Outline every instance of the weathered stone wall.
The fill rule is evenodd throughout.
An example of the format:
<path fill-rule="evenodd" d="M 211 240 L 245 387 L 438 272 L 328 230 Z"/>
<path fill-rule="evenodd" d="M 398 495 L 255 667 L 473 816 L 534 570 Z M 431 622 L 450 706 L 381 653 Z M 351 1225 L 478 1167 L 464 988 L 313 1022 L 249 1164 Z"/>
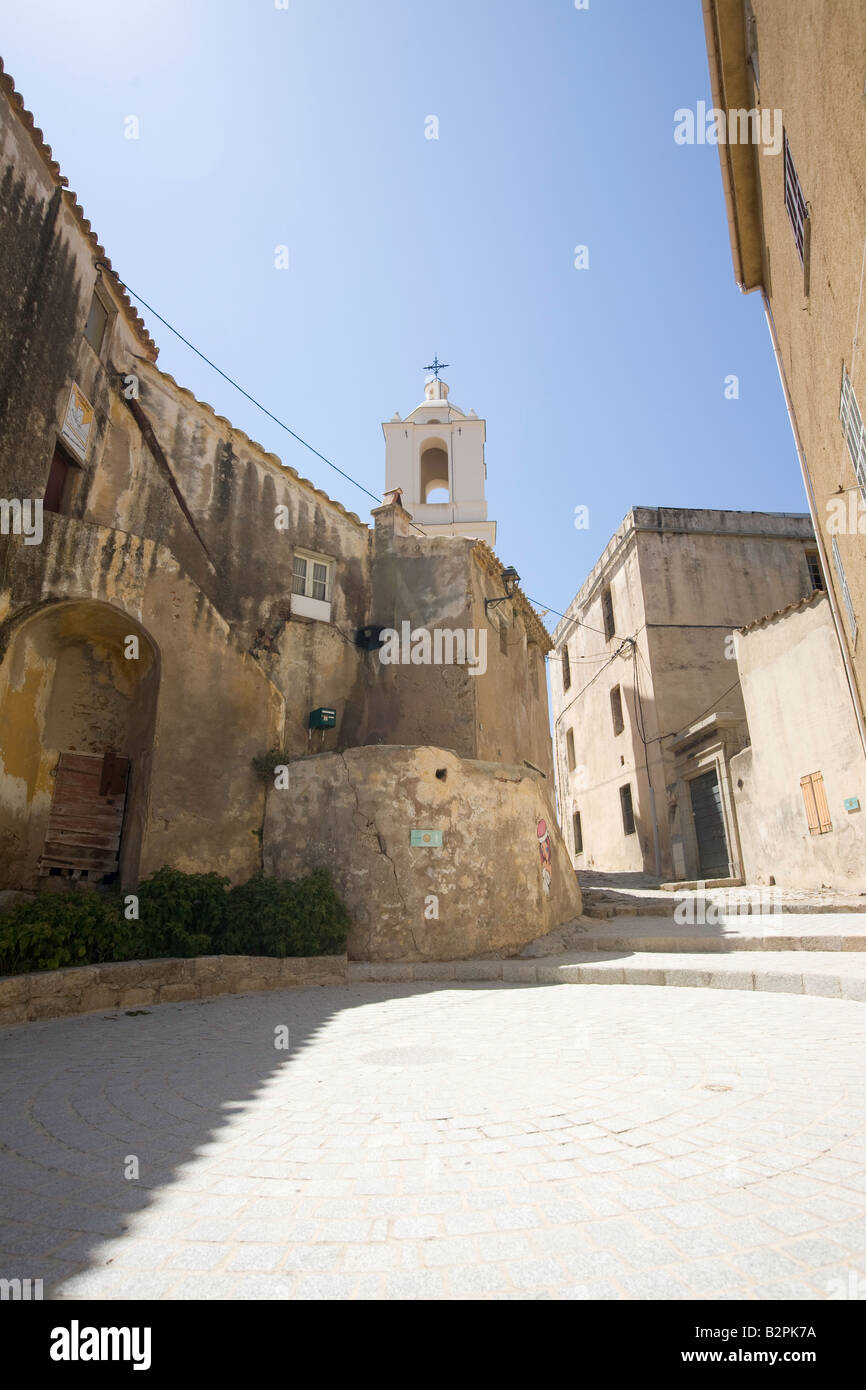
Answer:
<path fill-rule="evenodd" d="M 5 622 L 0 625 L 0 705 L 4 734 L 0 758 L 0 883 L 11 888 L 32 888 L 53 790 L 52 774 L 59 752 L 68 751 L 67 725 L 52 733 L 51 708 L 72 692 L 59 684 L 63 652 L 103 654 L 102 702 L 142 669 L 143 681 L 156 661 L 145 730 L 130 722 L 129 734 L 141 755 L 133 770 L 132 793 L 147 792 L 142 800 L 130 802 L 139 854 L 123 866 L 128 883 L 168 862 L 182 869 L 218 869 L 241 880 L 259 868 L 263 791 L 252 770 L 251 758 L 280 739 L 282 698 L 252 657 L 238 648 L 227 625 L 167 551 L 151 542 L 126 536 L 118 549 L 118 533 L 67 518 L 47 516 L 42 547 L 20 547 Z M 125 634 L 141 634 L 141 655 L 137 663 L 123 659 Z M 40 642 L 33 636 L 51 624 L 50 641 Z M 77 752 L 94 751 L 81 736 Z"/>
<path fill-rule="evenodd" d="M 555 823 L 549 787 L 539 774 L 526 768 L 467 760 L 440 748 L 362 747 L 291 762 L 288 789 L 268 791 L 263 852 L 266 872 L 291 879 L 316 867 L 327 867 L 354 916 L 348 942 L 349 958 L 361 960 L 448 960 L 493 953 L 515 954 L 529 941 L 580 915 L 581 899 L 575 876 Z M 409 840 L 411 831 L 441 830 L 443 847 L 413 847 Z M 549 889 L 545 889 L 543 849 L 548 856 Z"/>
<path fill-rule="evenodd" d="M 234 956 L 216 956 L 187 959 L 162 959 L 90 965 L 0 978 L 0 1026 L 107 1010 L 145 1008 L 155 1004 L 296 987 L 306 988 L 346 983 L 346 956 L 282 958 Z"/>
<path fill-rule="evenodd" d="M 59 753 L 112 751 L 132 761 L 120 867 L 126 885 L 166 863 L 188 870 L 219 869 L 240 880 L 259 867 L 264 789 L 252 772 L 251 759 L 278 747 L 281 757 L 398 743 L 442 746 L 460 755 L 552 771 L 543 662 L 550 639 L 522 596 L 488 616 L 483 601 L 502 594 L 500 562 L 465 537 L 419 537 L 398 504 L 376 509 L 376 532 L 157 369 L 155 346 L 115 276 L 85 217 L 6 76 L 0 73 L 0 149 L 6 170 L 0 228 L 0 494 L 42 499 L 73 382 L 94 406 L 93 430 L 80 467 L 71 466 L 57 512 L 45 513 L 42 543 L 27 546 L 20 535 L 0 536 L 0 698 L 7 736 L 0 741 L 0 887 L 36 887 Z M 355 642 L 359 627 L 403 627 L 483 633 L 488 645 L 483 675 L 455 662 L 387 665 Z M 330 609 L 314 618 L 292 611 L 293 565 L 297 549 L 334 562 Z M 506 801 L 524 818 L 530 786 L 501 780 L 498 824 L 507 823 Z M 102 342 L 95 348 L 83 336 L 95 289 L 109 314 Z M 336 709 L 335 728 L 310 734 L 307 715 L 319 705 Z M 125 665 L 124 634 L 136 634 L 144 652 L 137 669 Z M 527 939 L 544 931 L 550 904 L 537 922 L 527 909 Z M 553 823 L 551 785 L 543 818 Z M 513 928 L 490 928 L 504 942 Z M 69 717 L 54 717 L 66 699 Z"/>

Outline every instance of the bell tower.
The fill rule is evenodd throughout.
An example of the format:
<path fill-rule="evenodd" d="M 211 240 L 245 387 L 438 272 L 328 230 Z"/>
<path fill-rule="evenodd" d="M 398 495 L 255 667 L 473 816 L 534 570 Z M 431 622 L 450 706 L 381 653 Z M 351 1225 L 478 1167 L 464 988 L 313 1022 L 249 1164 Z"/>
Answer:
<path fill-rule="evenodd" d="M 429 535 L 463 536 L 485 540 L 492 548 L 495 544 L 496 523 L 488 520 L 485 491 L 486 467 L 484 455 L 485 423 L 472 409 L 467 414 L 449 401 L 449 386 L 438 376 L 442 366 L 435 357 L 431 376 L 426 380 L 424 400 L 403 419 L 398 412 L 383 425 L 386 447 L 386 491 L 401 488 L 404 505 L 417 527 Z"/>

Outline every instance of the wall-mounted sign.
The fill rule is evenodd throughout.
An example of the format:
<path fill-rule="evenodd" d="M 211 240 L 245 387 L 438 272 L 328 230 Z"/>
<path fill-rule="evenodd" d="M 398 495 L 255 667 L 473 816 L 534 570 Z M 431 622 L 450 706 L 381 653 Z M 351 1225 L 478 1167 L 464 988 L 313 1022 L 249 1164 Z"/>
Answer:
<path fill-rule="evenodd" d="M 443 832 L 439 829 L 432 829 L 430 830 L 410 830 L 410 846 L 415 847 L 443 847 Z"/>
<path fill-rule="evenodd" d="M 844 800 L 844 807 L 847 812 L 852 812 L 860 809 L 860 803 L 858 797 L 849 797 Z"/>
<path fill-rule="evenodd" d="M 65 416 L 60 436 L 80 461 L 84 462 L 93 422 L 94 411 L 92 406 L 76 384 L 72 384 Z"/>

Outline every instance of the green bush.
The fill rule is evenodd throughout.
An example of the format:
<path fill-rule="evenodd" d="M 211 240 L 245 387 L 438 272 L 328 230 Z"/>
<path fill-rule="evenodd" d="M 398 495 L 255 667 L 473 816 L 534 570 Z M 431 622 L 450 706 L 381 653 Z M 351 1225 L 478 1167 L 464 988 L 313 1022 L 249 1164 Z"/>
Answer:
<path fill-rule="evenodd" d="M 214 873 L 188 873 L 166 866 L 141 883 L 135 891 L 139 901 L 139 920 L 137 924 L 141 941 L 141 955 L 145 958 L 168 957 L 187 957 L 215 953 L 212 943 L 222 936 L 226 908 L 229 879 Z"/>
<path fill-rule="evenodd" d="M 325 870 L 316 870 L 298 881 L 277 880 L 258 873 L 245 884 L 228 889 L 229 880 L 215 873 L 190 874 L 165 866 L 137 887 L 139 919 L 127 920 L 123 912 L 127 893 L 116 890 L 106 895 L 89 889 L 43 894 L 0 917 L 0 976 L 102 962 L 216 954 L 264 955 L 278 957 L 343 953 L 350 919 Z"/>
<path fill-rule="evenodd" d="M 95 892 L 85 890 L 64 894 L 47 893 L 30 902 L 21 904 L 0 918 L 0 974 L 9 975 L 38 970 L 52 970 L 77 965 L 127 959 L 135 956 L 138 942 L 137 923 L 125 921 L 115 899 L 103 897 Z"/>
<path fill-rule="evenodd" d="M 334 889 L 327 871 L 319 869 L 298 881 L 277 880 L 259 873 L 244 884 L 233 887 L 228 895 L 223 932 L 218 949 L 227 954 L 265 955 L 278 957 L 334 954 L 344 952 L 349 921 L 346 908 Z"/>

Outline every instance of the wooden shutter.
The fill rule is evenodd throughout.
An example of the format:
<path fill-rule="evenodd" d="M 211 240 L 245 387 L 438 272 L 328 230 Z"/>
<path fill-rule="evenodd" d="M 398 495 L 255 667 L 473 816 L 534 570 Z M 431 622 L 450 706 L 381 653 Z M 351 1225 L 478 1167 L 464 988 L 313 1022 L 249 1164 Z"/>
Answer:
<path fill-rule="evenodd" d="M 821 771 L 803 776 L 800 781 L 807 817 L 808 827 L 811 834 L 823 834 L 833 829 Z"/>

